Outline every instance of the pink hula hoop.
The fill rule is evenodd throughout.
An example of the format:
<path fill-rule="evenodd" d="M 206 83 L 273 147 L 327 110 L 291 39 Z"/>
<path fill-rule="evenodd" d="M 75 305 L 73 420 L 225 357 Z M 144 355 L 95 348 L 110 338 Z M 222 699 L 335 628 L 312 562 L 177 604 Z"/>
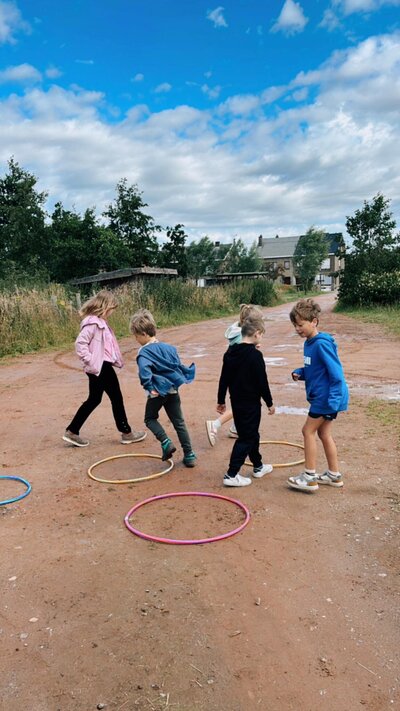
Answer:
<path fill-rule="evenodd" d="M 151 541 L 169 544 L 184 545 L 203 544 L 222 540 L 232 536 L 240 532 L 248 523 L 250 519 L 250 513 L 247 507 L 241 502 L 232 498 L 217 494 L 196 491 L 194 492 L 180 492 L 164 494 L 151 497 L 137 504 L 131 508 L 124 518 L 124 522 L 129 531 L 141 538 Z M 173 539 L 154 536 L 143 532 L 131 525 L 129 519 L 133 513 L 143 506 L 149 503 L 158 500 L 180 496 L 200 496 L 220 499 L 231 503 L 239 507 L 245 514 L 245 520 L 240 526 L 226 533 L 213 537 L 201 539 Z"/>

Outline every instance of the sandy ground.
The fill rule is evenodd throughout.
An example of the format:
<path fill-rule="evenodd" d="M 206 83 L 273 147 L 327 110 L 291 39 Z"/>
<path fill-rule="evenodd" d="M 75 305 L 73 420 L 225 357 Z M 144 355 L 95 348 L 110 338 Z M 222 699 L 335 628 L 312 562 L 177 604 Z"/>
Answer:
<path fill-rule="evenodd" d="M 102 403 L 81 432 L 92 440 L 85 450 L 69 446 L 60 439 L 66 424 L 86 394 L 86 381 L 72 352 L 24 356 L 0 365 L 1 474 L 25 476 L 32 484 L 32 493 L 18 503 L 1 507 L 0 707 L 6 711 L 170 710 L 175 711 L 339 711 L 400 709 L 399 675 L 399 451 L 394 419 L 400 397 L 399 375 L 400 343 L 380 330 L 331 313 L 332 295 L 319 299 L 325 310 L 321 330 L 334 332 L 351 390 L 351 410 L 339 416 L 335 429 L 346 487 L 338 490 L 325 486 L 312 496 L 287 489 L 286 476 L 301 471 L 301 465 L 279 469 L 246 489 L 223 489 L 222 482 L 232 444 L 225 428 L 215 448 L 209 447 L 203 420 L 214 413 L 217 383 L 225 344 L 223 334 L 230 318 L 161 331 L 159 335 L 177 346 L 184 362 L 197 364 L 197 380 L 181 389 L 184 411 L 198 457 L 196 469 L 185 469 L 178 449 L 174 469 L 163 477 L 136 484 L 101 484 L 86 476 L 90 464 L 115 454 L 158 454 L 158 445 L 150 433 L 142 443 L 121 447 L 107 400 Z M 128 532 L 122 520 L 134 503 L 160 493 L 198 490 L 232 496 L 244 502 L 251 511 L 251 523 L 240 533 L 224 541 L 196 546 L 165 545 L 146 541 Z M 263 349 L 278 415 L 263 413 L 261 438 L 300 443 L 305 404 L 304 385 L 291 382 L 291 369 L 302 364 L 302 342 L 290 327 L 288 305 L 264 310 L 268 320 Z M 149 533 L 176 538 L 213 536 L 236 527 L 242 519 L 238 507 L 220 500 L 183 497 L 150 503 L 138 512 L 134 523 Z M 121 343 L 127 362 L 119 377 L 132 427 L 141 428 L 145 397 L 138 382 L 135 361 L 136 345 L 128 338 Z M 161 471 L 159 460 L 143 457 L 118 460 L 95 469 L 101 478 L 133 478 Z M 264 462 L 283 463 L 301 458 L 301 450 L 284 445 L 263 445 Z M 393 409 L 392 421 L 370 415 L 367 404 L 380 397 Z M 21 492 L 17 482 L 1 481 L 1 500 Z"/>

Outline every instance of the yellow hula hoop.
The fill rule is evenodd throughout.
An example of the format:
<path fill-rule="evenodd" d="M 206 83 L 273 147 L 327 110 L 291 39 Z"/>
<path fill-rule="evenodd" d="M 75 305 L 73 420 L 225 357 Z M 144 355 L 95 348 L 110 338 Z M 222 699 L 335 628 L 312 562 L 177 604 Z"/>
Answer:
<path fill-rule="evenodd" d="M 101 478 L 94 476 L 93 471 L 94 468 L 106 462 L 118 459 L 133 457 L 143 457 L 161 459 L 161 455 L 141 453 L 131 453 L 125 454 L 115 455 L 98 461 L 91 465 L 88 470 L 88 476 L 94 480 L 102 483 L 115 484 L 124 484 L 140 482 L 157 478 L 169 472 L 173 468 L 174 464 L 172 459 L 166 460 L 170 463 L 168 467 L 160 472 L 148 476 L 135 478 L 134 479 L 110 480 Z"/>
<path fill-rule="evenodd" d="M 272 444 L 285 445 L 299 448 L 304 450 L 304 445 L 296 443 L 288 442 L 289 441 L 262 440 L 259 444 Z M 299 460 L 285 463 L 272 464 L 273 468 L 278 468 L 291 467 L 305 463 L 305 458 Z M 246 461 L 245 465 L 249 466 L 253 466 L 251 462 Z"/>

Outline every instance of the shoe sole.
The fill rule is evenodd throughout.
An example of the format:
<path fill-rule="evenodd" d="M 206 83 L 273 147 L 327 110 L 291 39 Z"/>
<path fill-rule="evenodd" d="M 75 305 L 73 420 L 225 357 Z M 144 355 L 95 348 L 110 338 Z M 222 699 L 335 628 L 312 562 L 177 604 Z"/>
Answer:
<path fill-rule="evenodd" d="M 196 465 L 196 461 L 188 463 L 188 462 L 183 461 L 183 464 L 188 468 L 194 468 Z"/>
<path fill-rule="evenodd" d="M 287 480 L 287 484 L 289 488 L 292 488 L 296 490 L 301 491 L 305 493 L 316 493 L 317 490 L 318 492 L 318 484 L 311 487 L 302 487 L 295 484 Z"/>
<path fill-rule="evenodd" d="M 63 437 L 62 435 L 62 439 L 70 444 L 71 444 L 74 446 L 81 447 L 85 447 L 89 445 L 91 443 L 87 442 L 83 444 L 81 444 L 76 442 L 64 435 Z"/>
<path fill-rule="evenodd" d="M 207 436 L 209 441 L 210 446 L 215 446 L 216 440 L 216 435 L 210 431 L 206 421 L 205 425 L 206 427 Z"/>
<path fill-rule="evenodd" d="M 229 430 L 228 435 L 228 437 L 237 439 L 238 438 L 238 434 L 233 432 Z"/>
<path fill-rule="evenodd" d="M 125 441 L 121 440 L 121 444 L 125 444 L 124 445 L 136 443 L 142 441 L 146 438 L 147 434 L 148 433 L 143 433 L 145 434 L 141 437 L 133 440 L 127 441 Z"/>
<path fill-rule="evenodd" d="M 344 484 L 343 481 L 338 482 L 326 481 L 318 480 L 318 484 L 321 485 L 326 485 L 331 486 L 335 488 L 342 488 Z"/>
<path fill-rule="evenodd" d="M 250 481 L 249 483 L 243 484 L 231 483 L 227 483 L 227 480 L 224 480 L 223 483 L 224 486 L 232 488 L 242 488 L 251 485 L 252 482 Z"/>

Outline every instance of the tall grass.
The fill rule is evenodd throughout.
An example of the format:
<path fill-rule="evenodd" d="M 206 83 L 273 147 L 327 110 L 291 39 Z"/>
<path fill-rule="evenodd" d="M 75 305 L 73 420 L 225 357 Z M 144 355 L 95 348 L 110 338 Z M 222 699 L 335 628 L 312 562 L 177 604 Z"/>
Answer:
<path fill-rule="evenodd" d="M 334 310 L 367 323 L 382 325 L 389 334 L 397 336 L 400 336 L 400 305 L 359 307 L 351 306 L 345 306 L 339 302 Z"/>
<path fill-rule="evenodd" d="M 255 280 L 239 281 L 229 285 L 200 288 L 189 282 L 162 279 L 149 282 L 140 281 L 115 289 L 120 305 L 111 318 L 111 324 L 119 338 L 128 335 L 129 319 L 133 312 L 142 307 L 148 308 L 153 314 L 160 328 L 218 317 L 238 312 L 240 303 L 256 303 L 265 307 L 275 302 L 275 293 L 272 284 L 265 280 Z M 18 290 L 0 293 L 0 356 L 20 354 L 42 349 L 66 347 L 72 343 L 78 332 L 80 319 L 74 294 L 60 285 L 51 285 L 42 288 Z"/>

